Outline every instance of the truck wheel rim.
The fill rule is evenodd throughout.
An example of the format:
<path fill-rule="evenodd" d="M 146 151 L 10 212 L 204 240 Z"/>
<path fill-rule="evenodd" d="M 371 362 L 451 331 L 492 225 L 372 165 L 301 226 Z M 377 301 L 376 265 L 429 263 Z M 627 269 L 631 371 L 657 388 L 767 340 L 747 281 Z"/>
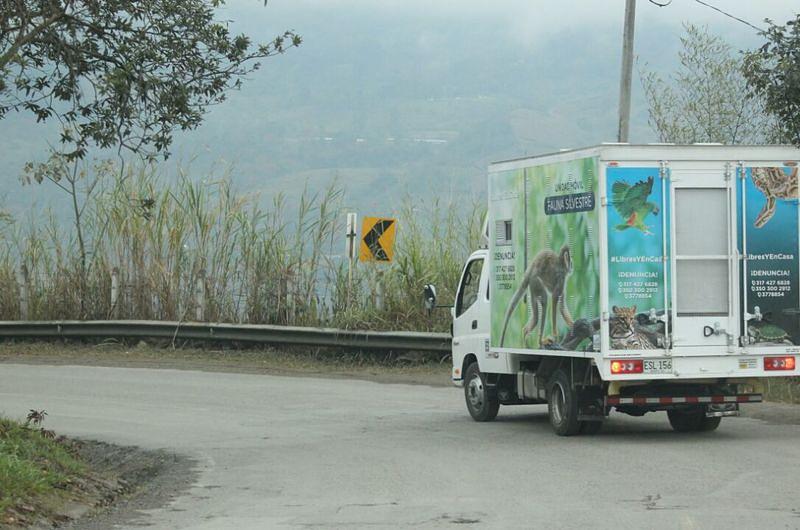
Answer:
<path fill-rule="evenodd" d="M 563 412 L 565 404 L 565 393 L 560 383 L 556 383 L 553 388 L 551 400 L 552 400 L 552 412 L 555 423 L 560 424 L 562 421 L 564 416 Z"/>
<path fill-rule="evenodd" d="M 484 400 L 484 388 L 480 376 L 476 374 L 469 382 L 468 387 L 468 400 L 473 409 L 478 410 L 482 407 Z"/>

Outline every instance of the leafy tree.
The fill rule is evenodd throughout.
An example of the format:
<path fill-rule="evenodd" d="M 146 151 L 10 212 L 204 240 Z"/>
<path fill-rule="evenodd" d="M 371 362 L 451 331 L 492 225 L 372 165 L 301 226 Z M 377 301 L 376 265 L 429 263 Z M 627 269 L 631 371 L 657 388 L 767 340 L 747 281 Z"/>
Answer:
<path fill-rule="evenodd" d="M 782 133 L 787 140 L 800 147 L 800 13 L 794 20 L 790 20 L 783 26 L 776 25 L 771 20 L 766 20 L 769 27 L 760 34 L 768 41 L 757 50 L 745 54 L 744 67 L 744 74 L 754 97 L 764 99 L 766 111 L 775 117 Z"/>
<path fill-rule="evenodd" d="M 77 239 L 79 263 L 78 272 L 79 318 L 85 318 L 85 298 L 89 268 L 87 248 L 84 226 L 84 219 L 87 207 L 100 181 L 97 176 L 89 176 L 86 167 L 81 167 L 81 161 L 77 159 L 69 161 L 66 155 L 57 154 L 52 154 L 46 163 L 34 163 L 30 162 L 25 165 L 21 180 L 22 184 L 41 183 L 46 180 L 51 182 L 70 197 L 70 208 L 74 224 Z M 95 162 L 94 175 L 101 175 L 107 173 L 112 164 L 108 161 Z"/>
<path fill-rule="evenodd" d="M 709 34 L 707 28 L 684 23 L 685 35 L 681 37 L 682 48 L 679 54 L 680 67 L 665 80 L 654 71 L 641 70 L 641 78 L 649 109 L 649 123 L 662 142 L 686 143 L 705 142 L 715 142 L 729 144 L 758 143 L 770 143 L 776 139 L 776 126 L 764 111 L 762 99 L 748 96 L 748 88 L 742 73 L 742 58 L 734 54 L 732 48 L 720 37 Z"/>
<path fill-rule="evenodd" d="M 260 67 L 257 60 L 276 55 L 300 44 L 302 38 L 289 30 L 266 44 L 254 44 L 246 35 L 232 35 L 226 23 L 215 20 L 214 11 L 224 0 L 0 0 L 0 119 L 10 111 L 30 111 L 39 122 L 54 119 L 60 122 L 62 150 L 70 160 L 84 157 L 90 143 L 102 148 L 115 147 L 148 156 L 168 156 L 174 130 L 192 130 L 199 126 L 208 107 L 223 101 L 228 90 L 238 88 L 245 76 Z"/>

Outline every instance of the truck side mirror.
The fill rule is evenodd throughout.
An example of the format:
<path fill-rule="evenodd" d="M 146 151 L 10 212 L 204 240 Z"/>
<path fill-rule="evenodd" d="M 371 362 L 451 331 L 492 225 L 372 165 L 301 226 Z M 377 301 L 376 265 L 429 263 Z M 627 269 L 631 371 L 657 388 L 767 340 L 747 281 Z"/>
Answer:
<path fill-rule="evenodd" d="M 435 286 L 432 284 L 425 284 L 423 288 L 424 304 L 425 308 L 430 316 L 433 310 L 436 306 L 436 300 L 437 298 Z"/>

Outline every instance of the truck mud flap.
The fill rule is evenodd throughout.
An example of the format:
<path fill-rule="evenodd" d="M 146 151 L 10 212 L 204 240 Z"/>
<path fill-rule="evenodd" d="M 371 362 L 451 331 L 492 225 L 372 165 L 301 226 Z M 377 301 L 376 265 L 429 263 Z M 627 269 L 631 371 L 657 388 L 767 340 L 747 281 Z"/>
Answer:
<path fill-rule="evenodd" d="M 606 415 L 605 412 L 607 409 L 604 405 L 602 391 L 600 387 L 584 387 L 577 388 L 578 404 L 578 421 L 603 421 Z"/>

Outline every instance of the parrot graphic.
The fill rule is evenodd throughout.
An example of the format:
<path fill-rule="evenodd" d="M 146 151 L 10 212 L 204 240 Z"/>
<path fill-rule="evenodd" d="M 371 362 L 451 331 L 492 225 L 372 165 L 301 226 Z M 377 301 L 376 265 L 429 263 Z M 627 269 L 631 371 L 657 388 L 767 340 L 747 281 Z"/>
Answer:
<path fill-rule="evenodd" d="M 620 231 L 635 228 L 641 231 L 646 235 L 652 235 L 649 228 L 644 222 L 649 213 L 656 215 L 660 212 L 657 205 L 646 200 L 652 191 L 654 176 L 649 176 L 646 181 L 640 181 L 633 185 L 623 181 L 615 181 L 612 187 L 612 204 L 616 210 L 625 222 L 617 225 L 616 230 Z"/>

